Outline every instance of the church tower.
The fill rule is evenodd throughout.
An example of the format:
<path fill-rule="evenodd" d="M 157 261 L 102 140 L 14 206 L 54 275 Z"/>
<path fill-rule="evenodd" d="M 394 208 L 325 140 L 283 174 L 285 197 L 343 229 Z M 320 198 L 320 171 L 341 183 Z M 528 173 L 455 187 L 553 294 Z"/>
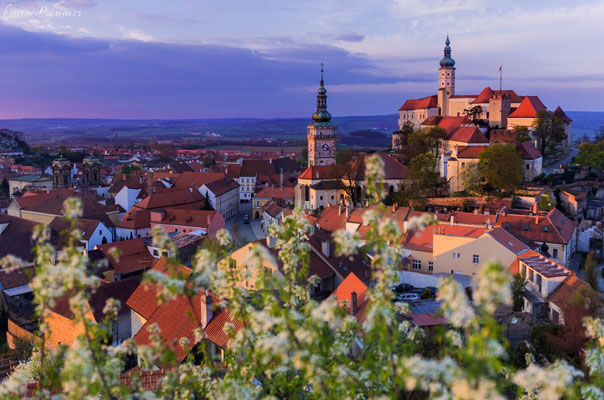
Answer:
<path fill-rule="evenodd" d="M 448 116 L 448 99 L 455 94 L 455 62 L 451 57 L 451 50 L 449 38 L 447 34 L 444 50 L 444 57 L 440 60 L 439 76 L 438 103 L 441 116 Z"/>
<path fill-rule="evenodd" d="M 313 123 L 307 126 L 308 156 L 308 166 L 327 165 L 335 164 L 336 160 L 337 127 L 330 122 L 331 116 L 327 109 L 327 99 L 326 90 L 324 86 L 323 71 L 323 64 L 321 64 L 321 78 L 320 85 L 317 96 L 317 111 L 312 115 Z"/>

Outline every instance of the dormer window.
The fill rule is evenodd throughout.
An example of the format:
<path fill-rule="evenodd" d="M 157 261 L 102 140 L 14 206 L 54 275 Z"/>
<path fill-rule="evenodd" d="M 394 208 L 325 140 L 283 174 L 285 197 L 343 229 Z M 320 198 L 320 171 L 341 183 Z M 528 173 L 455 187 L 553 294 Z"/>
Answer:
<path fill-rule="evenodd" d="M 510 229 L 511 225 L 510 227 L 510 223 L 506 223 L 505 225 L 505 229 Z"/>
<path fill-rule="evenodd" d="M 528 223 L 526 226 L 525 224 L 524 231 L 529 231 L 530 229 Z"/>
<path fill-rule="evenodd" d="M 545 232 L 549 232 L 549 227 L 547 226 L 545 226 L 543 231 Z"/>

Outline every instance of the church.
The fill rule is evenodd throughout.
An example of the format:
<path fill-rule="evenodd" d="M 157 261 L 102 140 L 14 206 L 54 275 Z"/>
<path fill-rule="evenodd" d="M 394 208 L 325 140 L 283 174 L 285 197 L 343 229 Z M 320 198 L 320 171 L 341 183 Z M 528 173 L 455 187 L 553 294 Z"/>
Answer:
<path fill-rule="evenodd" d="M 337 127 L 331 120 L 331 115 L 327 109 L 327 91 L 325 87 L 322 66 L 320 84 L 317 94 L 317 103 L 316 110 L 312 115 L 312 122 L 307 127 L 308 167 L 299 175 L 295 191 L 295 205 L 306 210 L 321 210 L 332 205 L 340 204 L 355 207 L 363 206 L 363 201 L 366 187 L 364 159 L 368 155 L 360 155 L 345 165 L 336 167 L 337 143 L 338 136 Z M 377 153 L 384 163 L 385 184 L 390 192 L 397 191 L 410 180 L 410 172 L 408 168 L 390 155 L 383 153 Z"/>
<path fill-rule="evenodd" d="M 548 109 L 537 96 L 520 96 L 514 90 L 504 89 L 495 90 L 490 87 L 485 87 L 479 94 L 457 94 L 455 81 L 456 73 L 455 61 L 452 56 L 451 42 L 447 34 L 443 55 L 438 67 L 438 88 L 436 94 L 418 99 L 409 99 L 398 109 L 398 126 L 400 131 L 407 124 L 412 124 L 415 129 L 453 117 L 464 117 L 469 110 L 479 106 L 480 112 L 476 117 L 486 122 L 485 126 L 480 126 L 484 133 L 488 129 L 513 129 L 517 127 L 525 127 L 532 131 L 537 112 Z M 558 106 L 553 113 L 563 121 L 567 137 L 564 143 L 565 147 L 570 147 L 572 135 L 572 120 Z M 400 149 L 400 133 L 395 132 L 393 136 L 393 148 Z"/>

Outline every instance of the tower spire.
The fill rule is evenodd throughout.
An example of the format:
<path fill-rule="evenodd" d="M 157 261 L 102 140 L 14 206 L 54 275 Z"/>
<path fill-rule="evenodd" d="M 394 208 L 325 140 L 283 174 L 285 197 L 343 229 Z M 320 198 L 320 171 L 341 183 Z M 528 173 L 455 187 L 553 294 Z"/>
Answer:
<path fill-rule="evenodd" d="M 445 68 L 449 68 L 454 67 L 455 63 L 455 62 L 451 57 L 451 51 L 449 35 L 447 34 L 445 43 L 444 52 L 443 50 L 444 55 L 443 59 L 440 62 L 440 66 Z"/>
<path fill-rule="evenodd" d="M 327 110 L 327 99 L 326 90 L 324 86 L 324 66 L 321 62 L 321 75 L 320 86 L 317 92 L 317 109 L 315 113 L 313 113 L 312 118 L 315 122 L 315 124 L 320 123 L 324 124 L 328 124 L 331 119 L 331 115 Z"/>

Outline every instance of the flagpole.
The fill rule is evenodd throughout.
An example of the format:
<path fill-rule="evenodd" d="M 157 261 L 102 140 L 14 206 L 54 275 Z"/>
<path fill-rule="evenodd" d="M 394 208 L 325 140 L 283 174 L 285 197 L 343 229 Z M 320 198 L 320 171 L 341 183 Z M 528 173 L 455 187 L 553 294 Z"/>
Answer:
<path fill-rule="evenodd" d="M 502 65 L 501 65 L 499 70 L 500 76 L 500 94 L 502 90 Z"/>

